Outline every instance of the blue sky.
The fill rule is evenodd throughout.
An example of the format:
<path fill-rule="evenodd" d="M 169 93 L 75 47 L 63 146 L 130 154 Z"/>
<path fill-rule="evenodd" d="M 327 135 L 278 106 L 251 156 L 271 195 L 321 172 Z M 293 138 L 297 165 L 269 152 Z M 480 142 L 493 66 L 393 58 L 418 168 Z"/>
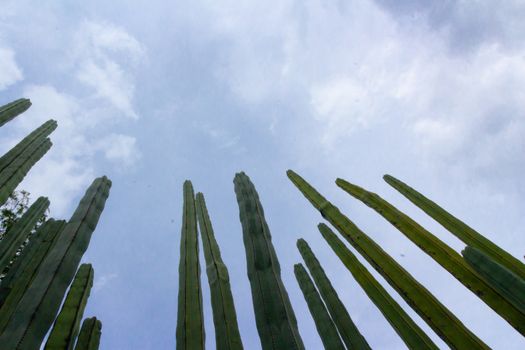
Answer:
<path fill-rule="evenodd" d="M 95 284 L 85 315 L 95 315 L 103 321 L 102 349 L 167 349 L 175 346 L 177 279 L 183 180 L 191 179 L 196 191 L 204 192 L 225 262 L 229 268 L 245 349 L 260 348 L 254 319 L 241 230 L 232 182 L 235 172 L 245 170 L 258 189 L 281 263 L 283 279 L 298 317 L 300 331 L 309 350 L 322 347 L 293 274 L 293 264 L 301 261 L 294 242 L 302 236 L 310 243 L 357 324 L 374 349 L 404 349 L 404 345 L 328 247 L 315 228 L 321 217 L 286 178 L 285 171 L 293 168 L 330 199 L 417 278 L 489 345 L 500 350 L 525 348 L 522 337 L 377 214 L 336 188 L 334 179 L 339 176 L 382 195 L 459 251 L 464 246 L 381 180 L 387 172 L 413 185 L 519 258 L 525 254 L 524 217 L 525 181 L 522 175 L 525 165 L 525 5 L 520 1 L 286 1 L 132 1 L 92 2 L 3 0 L 0 16 L 0 97 L 5 102 L 24 96 L 33 100 L 32 109 L 0 130 L 0 151 L 4 151 L 44 121 L 55 117 L 60 125 L 52 136 L 53 148 L 34 168 L 20 187 L 51 199 L 51 216 L 68 219 L 92 178 L 105 174 L 113 180 L 112 192 L 84 260 L 95 267 Z M 215 347 L 207 280 L 204 271 L 202 277 L 208 347 Z M 441 347 L 444 343 L 423 325 Z"/>

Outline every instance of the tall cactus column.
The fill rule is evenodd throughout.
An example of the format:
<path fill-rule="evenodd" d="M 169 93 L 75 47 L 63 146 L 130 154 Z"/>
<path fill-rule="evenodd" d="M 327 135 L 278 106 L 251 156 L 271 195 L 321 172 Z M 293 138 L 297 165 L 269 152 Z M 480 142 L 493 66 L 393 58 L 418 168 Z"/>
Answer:
<path fill-rule="evenodd" d="M 248 275 L 251 286 L 256 322 L 263 350 L 272 349 L 292 350 L 305 348 L 297 328 L 297 322 L 287 293 L 281 278 L 280 267 L 271 239 L 271 235 L 264 216 L 264 212 L 255 188 L 246 174 L 242 172 L 237 174 L 234 179 L 235 191 L 237 198 L 243 232 L 243 237 L 247 261 Z"/>
<path fill-rule="evenodd" d="M 203 320 L 202 295 L 200 281 L 199 253 L 196 217 L 196 213 L 193 188 L 190 181 L 185 181 L 183 187 L 184 198 L 183 207 L 183 219 L 181 235 L 180 252 L 179 275 L 178 312 L 176 335 L 176 342 L 177 349 L 184 349 L 193 350 L 204 349 L 205 343 L 205 336 Z"/>

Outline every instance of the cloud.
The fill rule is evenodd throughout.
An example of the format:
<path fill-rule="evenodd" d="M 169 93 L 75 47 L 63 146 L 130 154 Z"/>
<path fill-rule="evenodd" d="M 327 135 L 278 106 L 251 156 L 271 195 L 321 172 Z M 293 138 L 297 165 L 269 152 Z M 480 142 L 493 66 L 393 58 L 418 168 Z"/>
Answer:
<path fill-rule="evenodd" d="M 109 283 L 113 280 L 117 278 L 118 278 L 118 274 L 114 273 L 110 273 L 97 278 L 96 279 L 93 284 L 93 292 L 96 293 L 103 289 Z"/>
<path fill-rule="evenodd" d="M 136 139 L 133 137 L 125 135 L 113 133 L 103 138 L 97 142 L 95 148 L 102 150 L 107 160 L 111 161 L 118 165 L 126 167 L 132 166 L 134 164 L 140 159 L 140 154 L 137 148 Z"/>
<path fill-rule="evenodd" d="M 23 79 L 23 74 L 21 69 L 18 65 L 15 59 L 15 53 L 12 49 L 4 47 L 0 47 L 0 91 L 5 89 L 11 85 Z"/>

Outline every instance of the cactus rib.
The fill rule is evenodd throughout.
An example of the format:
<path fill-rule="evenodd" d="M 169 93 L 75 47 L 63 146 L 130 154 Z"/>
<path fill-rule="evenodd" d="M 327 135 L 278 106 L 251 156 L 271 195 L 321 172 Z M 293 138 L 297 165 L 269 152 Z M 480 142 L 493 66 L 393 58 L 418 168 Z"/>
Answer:
<path fill-rule="evenodd" d="M 185 181 L 183 187 L 184 202 L 183 203 L 183 221 L 181 233 L 179 275 L 178 313 L 177 320 L 176 337 L 177 349 L 204 349 L 205 343 L 205 335 L 203 319 L 202 296 L 200 281 L 200 270 L 198 253 L 199 251 L 193 186 L 190 181 Z"/>
<path fill-rule="evenodd" d="M 243 349 L 243 347 L 237 323 L 237 319 L 233 297 L 231 291 L 229 276 L 227 268 L 222 259 L 219 246 L 216 240 L 204 197 L 202 193 L 197 193 L 196 198 L 196 203 L 197 215 L 203 246 L 204 254 L 206 262 L 206 268 L 210 290 L 215 330 L 216 343 L 217 349 Z"/>
<path fill-rule="evenodd" d="M 353 245 L 356 249 L 387 281 L 427 323 L 452 349 L 488 349 L 488 346 L 462 324 L 460 320 L 423 286 L 416 280 L 375 242 L 339 211 L 339 209 L 329 202 L 310 185 L 290 169 L 287 173 L 291 181 L 326 219 L 333 224 L 348 242 Z"/>
<path fill-rule="evenodd" d="M 263 349 L 284 349 L 289 350 L 305 348 L 297 328 L 297 322 L 287 293 L 281 278 L 279 263 L 271 239 L 271 234 L 265 219 L 263 209 L 254 186 L 246 174 L 242 172 L 237 174 L 234 179 L 235 191 L 239 208 L 239 213 L 243 234 L 243 239 L 246 253 L 248 276 L 250 281 L 257 328 Z"/>
<path fill-rule="evenodd" d="M 75 346 L 75 350 L 98 350 L 100 342 L 102 325 L 101 321 L 97 320 L 95 316 L 84 320 L 81 327 L 77 342 Z"/>
<path fill-rule="evenodd" d="M 523 313 L 508 301 L 470 267 L 459 254 L 435 236 L 409 217 L 376 194 L 368 191 L 358 186 L 352 184 L 342 179 L 337 179 L 336 184 L 345 191 L 365 204 L 376 211 L 419 247 L 428 255 L 455 277 L 459 281 L 502 317 L 511 325 L 522 334 L 525 335 L 525 314 Z"/>
<path fill-rule="evenodd" d="M 325 349 L 331 350 L 332 349 L 345 349 L 334 323 L 331 318 L 323 302 L 310 277 L 302 264 L 294 264 L 294 273 L 307 304 Z"/>
<path fill-rule="evenodd" d="M 56 319 L 50 334 L 45 345 L 44 349 L 55 349 L 59 350 L 66 349 L 72 349 L 77 336 L 84 311 L 91 289 L 93 285 L 94 271 L 91 264 L 82 264 L 79 268 L 75 276 L 72 284 L 67 295 L 61 310 Z"/>
<path fill-rule="evenodd" d="M 367 350 L 371 349 L 365 338 L 363 337 L 354 323 L 345 307 L 324 271 L 321 265 L 308 244 L 304 239 L 297 240 L 297 246 L 323 299 L 333 321 L 336 326 L 343 341 L 348 349 Z"/>
<path fill-rule="evenodd" d="M 21 98 L 7 104 L 0 107 L 0 127 L 13 119 L 20 114 L 26 111 L 31 105 L 30 99 L 25 98 Z"/>
<path fill-rule="evenodd" d="M 69 221 L 61 232 L 58 239 L 44 259 L 33 280 L 22 297 L 4 331 L 0 336 L 0 343 L 11 349 L 17 349 L 38 348 L 57 314 L 62 299 L 68 286 L 73 278 L 83 254 L 87 248 L 92 234 L 97 224 L 109 193 L 111 182 L 104 176 L 95 180 L 89 188 Z"/>
<path fill-rule="evenodd" d="M 468 245 L 477 248 L 524 280 L 525 278 L 525 264 L 498 246 L 466 224 L 414 189 L 401 181 L 389 175 L 384 175 L 385 181 L 436 221 L 454 235 Z"/>

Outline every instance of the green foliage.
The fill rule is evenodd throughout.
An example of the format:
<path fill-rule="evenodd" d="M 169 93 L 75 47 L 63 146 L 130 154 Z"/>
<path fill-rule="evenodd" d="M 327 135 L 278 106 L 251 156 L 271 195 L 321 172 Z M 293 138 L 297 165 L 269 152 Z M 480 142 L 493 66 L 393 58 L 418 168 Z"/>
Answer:
<path fill-rule="evenodd" d="M 244 244 L 246 252 L 248 275 L 250 281 L 256 322 L 263 350 L 272 349 L 286 350 L 305 349 L 297 327 L 297 322 L 288 295 L 281 279 L 279 263 L 271 239 L 271 234 L 265 219 L 263 209 L 254 186 L 247 175 L 242 172 L 237 174 L 234 179 L 235 191 L 239 208 L 239 214 L 242 227 Z"/>
<path fill-rule="evenodd" d="M 28 109 L 31 105 L 30 99 L 22 98 L 17 100 L 16 100 L 9 103 L 0 107 L 0 127 Z"/>
<path fill-rule="evenodd" d="M 302 264 L 294 264 L 294 272 L 298 283 L 309 308 L 311 314 L 314 320 L 318 332 L 325 348 L 329 350 L 334 349 L 345 349 L 334 323 L 331 318 L 315 286 Z"/>
<path fill-rule="evenodd" d="M 332 319 L 336 326 L 347 348 L 359 350 L 369 350 L 370 348 L 366 340 L 361 334 L 354 323 L 345 307 L 324 271 L 321 265 L 306 241 L 300 238 L 297 242 L 297 246 L 307 266 L 324 301 Z"/>
<path fill-rule="evenodd" d="M 196 198 L 196 204 L 197 214 L 203 245 L 204 254 L 206 262 L 206 269 L 210 288 L 211 300 L 215 330 L 216 345 L 218 349 L 243 349 L 243 347 L 237 323 L 237 319 L 233 297 L 231 291 L 229 276 L 227 268 L 222 259 L 219 247 L 216 241 L 213 229 L 206 205 L 204 197 L 202 193 L 197 193 Z"/>
<path fill-rule="evenodd" d="M 446 307 L 415 279 L 377 244 L 350 220 L 340 212 L 338 208 L 328 201 L 303 179 L 290 169 L 287 173 L 290 179 L 294 184 L 313 205 L 344 237 L 387 281 L 427 323 L 450 347 L 457 349 L 489 349 L 485 344 L 462 324 Z"/>
<path fill-rule="evenodd" d="M 19 191 L 13 191 L 10 195 L 5 203 L 0 208 L 0 241 L 4 235 L 22 215 L 28 209 L 29 205 L 29 197 L 30 193 L 26 191 L 23 190 Z"/>
<path fill-rule="evenodd" d="M 79 268 L 56 320 L 49 336 L 44 349 L 53 350 L 72 349 L 77 335 L 84 311 L 91 289 L 93 285 L 94 271 L 91 264 L 82 264 Z"/>
<path fill-rule="evenodd" d="M 183 187 L 184 196 L 183 209 L 183 220 L 181 234 L 180 252 L 179 275 L 178 312 L 177 318 L 176 341 L 177 349 L 186 349 L 191 350 L 204 349 L 205 343 L 205 335 L 203 319 L 202 296 L 200 281 L 200 276 L 199 253 L 194 192 L 192 185 L 190 181 L 185 181 Z"/>
<path fill-rule="evenodd" d="M 76 345 L 74 350 L 98 350 L 101 336 L 102 323 L 94 317 L 88 318 L 83 321 Z"/>

